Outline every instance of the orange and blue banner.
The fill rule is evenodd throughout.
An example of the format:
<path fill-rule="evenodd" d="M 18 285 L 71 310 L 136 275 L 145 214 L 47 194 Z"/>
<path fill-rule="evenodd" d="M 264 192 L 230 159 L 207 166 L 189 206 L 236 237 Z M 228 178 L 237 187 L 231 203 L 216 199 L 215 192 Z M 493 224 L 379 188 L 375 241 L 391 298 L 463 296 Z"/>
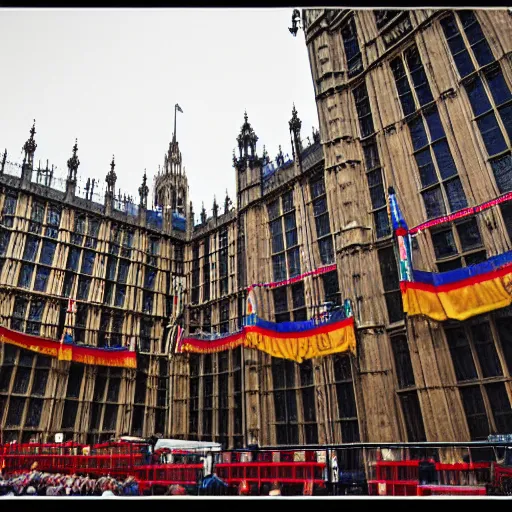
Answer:
<path fill-rule="evenodd" d="M 461 321 L 473 316 L 489 312 L 512 304 L 512 251 L 490 258 L 482 263 L 442 273 L 435 273 L 413 270 L 413 281 L 404 281 L 400 282 L 404 310 L 409 316 L 424 315 L 438 321 L 453 319 Z"/>
<path fill-rule="evenodd" d="M 274 357 L 290 359 L 300 363 L 304 360 L 348 351 L 355 353 L 356 349 L 356 342 L 353 316 L 347 318 L 343 318 L 317 325 L 313 321 L 276 323 L 265 321 L 256 317 L 256 323 L 252 325 L 245 325 L 241 331 L 218 339 L 204 340 L 193 338 L 184 338 L 181 347 L 181 352 L 206 353 L 213 353 L 235 348 L 241 345 L 263 351 Z"/>
<path fill-rule="evenodd" d="M 20 347 L 21 348 L 63 360 L 92 365 L 111 366 L 126 368 L 136 368 L 136 353 L 124 347 L 118 348 L 106 348 L 88 347 L 65 343 L 37 336 L 30 335 L 8 329 L 0 325 L 0 342 Z"/>

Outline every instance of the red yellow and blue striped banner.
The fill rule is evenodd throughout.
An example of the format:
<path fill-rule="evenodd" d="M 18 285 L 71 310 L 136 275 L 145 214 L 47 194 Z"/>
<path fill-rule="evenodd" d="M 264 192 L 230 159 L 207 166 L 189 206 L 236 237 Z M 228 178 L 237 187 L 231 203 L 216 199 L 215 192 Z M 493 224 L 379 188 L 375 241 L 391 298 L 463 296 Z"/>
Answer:
<path fill-rule="evenodd" d="M 125 348 L 115 349 L 110 349 L 78 346 L 57 341 L 10 330 L 0 325 L 0 342 L 20 347 L 21 348 L 63 360 L 92 365 L 123 367 L 124 368 L 136 368 L 136 353 Z"/>
<path fill-rule="evenodd" d="M 258 324 L 244 326 L 241 331 L 219 339 L 207 340 L 202 340 L 194 338 L 184 338 L 181 347 L 181 352 L 204 353 L 213 353 L 235 348 L 241 345 L 259 350 L 269 354 L 274 357 L 290 359 L 300 363 L 304 360 L 348 351 L 355 353 L 356 349 L 356 342 L 353 316 L 341 320 L 302 330 L 291 330 L 287 331 L 282 329 L 266 328 Z M 265 322 L 266 325 L 272 325 L 272 322 Z"/>
<path fill-rule="evenodd" d="M 389 187 L 389 211 L 394 233 L 397 238 L 400 281 L 400 285 L 404 312 L 409 316 L 423 315 L 438 321 L 452 319 L 462 321 L 474 316 L 512 305 L 512 251 L 492 257 L 481 263 L 442 273 L 427 272 L 413 269 L 410 242 L 411 235 L 439 224 L 472 215 L 512 199 L 512 192 L 481 205 L 464 209 L 450 215 L 431 220 L 409 230 L 398 205 L 394 189 Z"/>
<path fill-rule="evenodd" d="M 438 321 L 453 319 L 461 321 L 476 315 L 486 313 L 512 304 L 512 251 L 490 258 L 482 263 L 442 273 L 435 273 L 413 270 L 413 281 L 401 281 L 400 285 L 402 294 L 404 310 L 409 316 L 424 315 Z"/>

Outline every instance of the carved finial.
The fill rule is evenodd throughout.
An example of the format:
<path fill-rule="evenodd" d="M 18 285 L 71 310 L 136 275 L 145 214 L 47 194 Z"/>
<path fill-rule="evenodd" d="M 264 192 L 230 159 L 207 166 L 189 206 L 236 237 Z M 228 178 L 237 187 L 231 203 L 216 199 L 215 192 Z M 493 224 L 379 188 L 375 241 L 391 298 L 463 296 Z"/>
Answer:
<path fill-rule="evenodd" d="M 75 143 L 73 147 L 73 153 L 71 158 L 67 160 L 68 172 L 68 180 L 71 181 L 75 181 L 76 183 L 76 178 L 78 166 L 80 165 L 80 162 L 77 156 L 77 152 L 78 148 L 77 143 L 77 139 L 75 139 Z"/>
<path fill-rule="evenodd" d="M 147 208 L 147 199 L 149 191 L 149 189 L 147 185 L 147 177 L 146 170 L 145 168 L 142 183 L 138 190 L 140 199 L 140 206 L 143 208 Z"/>
<path fill-rule="evenodd" d="M 246 109 L 244 113 L 244 118 L 246 124 L 248 121 L 248 117 Z"/>
<path fill-rule="evenodd" d="M 204 202 L 202 202 L 202 207 L 200 215 L 202 225 L 203 224 L 205 224 L 207 220 L 207 214 L 205 209 Z"/>
<path fill-rule="evenodd" d="M 294 103 L 293 105 L 292 114 L 292 118 L 289 122 L 289 129 L 295 134 L 299 135 L 300 138 L 300 132 L 302 123 L 300 119 L 298 117 L 298 113 L 296 109 Z"/>
<path fill-rule="evenodd" d="M 193 208 L 193 204 L 191 200 L 189 203 L 189 210 L 190 220 L 192 227 L 195 225 L 195 214 Z"/>
<path fill-rule="evenodd" d="M 212 207 L 213 217 L 216 218 L 218 217 L 218 205 L 216 201 L 216 197 L 214 194 L 213 209 Z"/>
<path fill-rule="evenodd" d="M 228 213 L 232 204 L 232 202 L 228 195 L 228 191 L 226 188 L 226 194 L 224 208 L 224 214 Z"/>
<path fill-rule="evenodd" d="M 320 134 L 319 130 L 316 130 L 315 127 L 312 127 L 313 133 L 313 139 L 314 143 L 320 143 Z"/>
<path fill-rule="evenodd" d="M 106 179 L 107 187 L 107 193 L 112 195 L 113 196 L 115 192 L 115 186 L 117 178 L 116 174 L 114 170 L 115 167 L 114 154 L 110 165 L 111 169 L 107 175 Z M 119 191 L 119 197 L 121 193 L 119 189 Z"/>
<path fill-rule="evenodd" d="M 35 118 L 33 124 L 33 125 L 30 131 L 30 137 L 25 143 L 22 149 L 25 151 L 24 162 L 28 160 L 28 165 L 33 165 L 33 158 L 37 145 L 34 139 L 35 132 Z"/>
<path fill-rule="evenodd" d="M 281 145 L 279 145 L 279 150 L 276 160 L 277 167 L 279 167 L 284 164 L 284 154 L 283 156 Z"/>

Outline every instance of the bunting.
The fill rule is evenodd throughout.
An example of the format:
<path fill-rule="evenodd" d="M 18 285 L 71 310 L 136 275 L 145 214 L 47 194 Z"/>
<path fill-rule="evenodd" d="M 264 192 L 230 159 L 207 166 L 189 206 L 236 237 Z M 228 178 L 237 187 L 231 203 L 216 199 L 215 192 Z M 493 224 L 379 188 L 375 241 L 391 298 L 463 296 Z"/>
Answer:
<path fill-rule="evenodd" d="M 298 282 L 302 280 L 306 277 L 313 275 L 320 275 L 337 269 L 337 264 L 331 264 L 299 275 L 292 278 L 279 281 L 270 282 L 264 283 L 257 283 L 250 285 L 247 289 L 250 293 L 255 287 L 274 288 L 284 286 Z"/>
<path fill-rule="evenodd" d="M 507 201 L 512 200 L 512 192 L 508 192 L 502 196 L 473 207 L 470 207 L 460 210 L 449 215 L 430 220 L 423 223 L 410 229 L 408 234 L 414 235 L 422 231 L 435 226 L 479 213 Z"/>
<path fill-rule="evenodd" d="M 7 329 L 0 325 L 0 342 L 5 343 L 45 355 L 58 358 L 60 360 L 70 361 L 92 365 L 124 367 L 125 368 L 136 368 L 136 353 L 124 347 L 118 348 L 103 348 L 80 346 L 65 342 L 65 337 L 61 338 L 60 342 Z"/>

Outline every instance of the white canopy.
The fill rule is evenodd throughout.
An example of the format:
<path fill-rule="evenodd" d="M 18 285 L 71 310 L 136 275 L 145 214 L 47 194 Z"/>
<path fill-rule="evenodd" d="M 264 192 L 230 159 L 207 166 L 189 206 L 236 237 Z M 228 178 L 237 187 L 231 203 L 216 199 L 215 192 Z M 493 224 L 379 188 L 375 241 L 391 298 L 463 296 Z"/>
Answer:
<path fill-rule="evenodd" d="M 146 442 L 146 439 L 141 437 L 129 436 L 123 436 L 119 438 L 121 440 L 119 441 L 132 442 L 137 442 L 142 443 Z"/>
<path fill-rule="evenodd" d="M 166 448 L 172 450 L 179 450 L 202 451 L 221 451 L 221 443 L 209 442 L 194 441 L 175 439 L 159 439 L 155 445 L 155 450 Z"/>

